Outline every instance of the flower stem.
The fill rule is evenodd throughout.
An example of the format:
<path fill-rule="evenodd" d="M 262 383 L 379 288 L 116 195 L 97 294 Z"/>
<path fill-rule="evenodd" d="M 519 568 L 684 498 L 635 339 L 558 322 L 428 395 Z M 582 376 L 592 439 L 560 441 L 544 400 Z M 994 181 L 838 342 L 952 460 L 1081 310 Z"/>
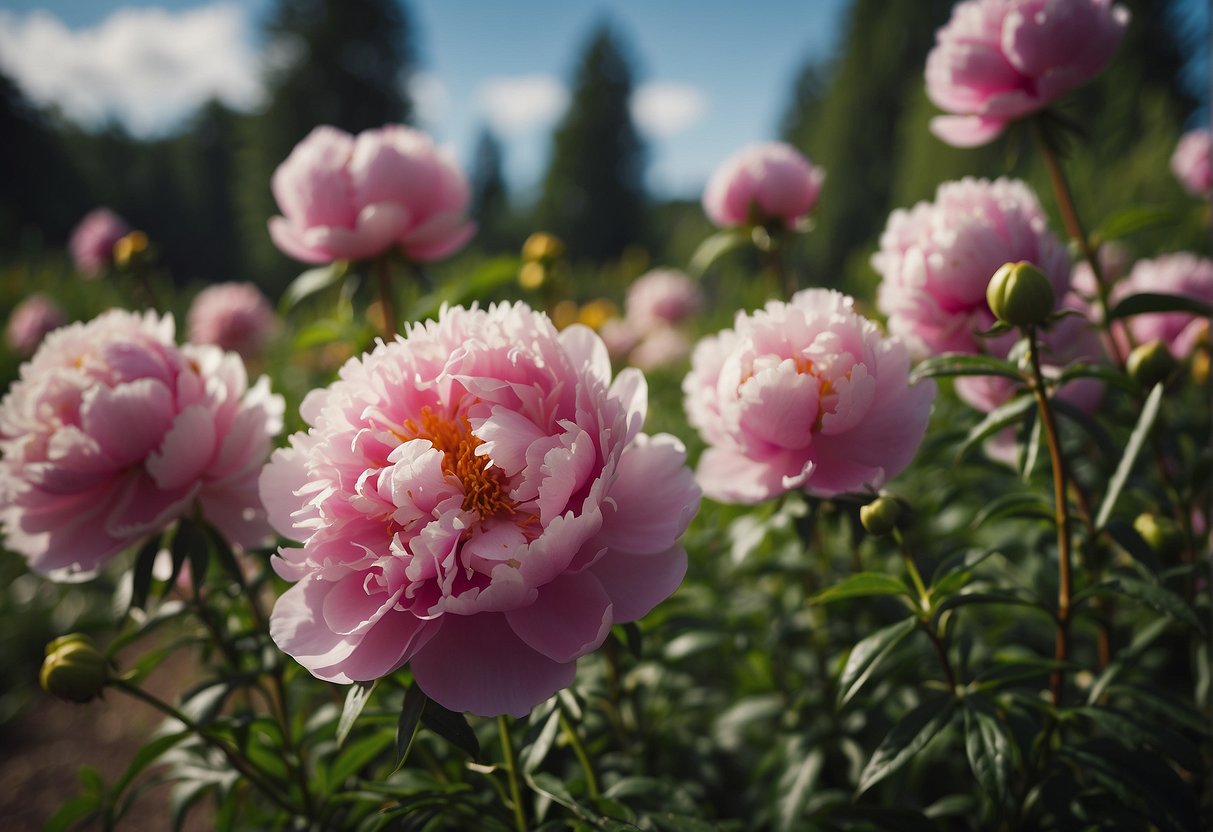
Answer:
<path fill-rule="evenodd" d="M 518 778 L 514 753 L 509 731 L 509 726 L 505 716 L 498 716 L 498 726 L 504 759 L 504 766 L 507 771 L 516 830 L 520 832 L 527 832 L 527 825 L 523 806 L 520 786 Z"/>
<path fill-rule="evenodd" d="M 929 594 L 909 547 L 900 531 L 895 528 L 892 533 L 902 554 L 912 581 L 920 599 L 920 603 L 925 610 L 920 619 L 920 627 L 927 635 L 932 644 L 943 670 L 948 689 L 955 695 L 957 687 L 954 671 L 948 658 L 946 646 L 930 620 L 929 605 Z"/>
<path fill-rule="evenodd" d="M 1055 498 L 1055 515 L 1059 569 L 1059 580 L 1055 660 L 1063 663 L 1068 657 L 1070 610 L 1072 593 L 1070 524 L 1067 500 L 1067 477 L 1054 414 L 1049 402 L 1041 366 L 1037 333 L 1033 326 L 1027 329 L 1029 348 L 1029 357 L 1033 374 L 1033 390 L 1046 435 L 1053 475 Z M 1062 669 L 1058 668 L 1053 671 L 1050 682 L 1053 705 L 1060 705 L 1062 693 Z"/>
<path fill-rule="evenodd" d="M 392 288 L 391 266 L 389 256 L 385 254 L 376 259 L 376 269 L 378 294 L 383 320 L 383 329 L 382 334 L 385 341 L 391 341 L 398 332 L 398 320 Z"/>
<path fill-rule="evenodd" d="M 559 720 L 566 737 L 579 761 L 586 779 L 587 790 L 591 799 L 596 800 L 600 797 L 600 792 L 591 762 L 580 737 L 568 719 L 562 708 L 559 712 Z"/>

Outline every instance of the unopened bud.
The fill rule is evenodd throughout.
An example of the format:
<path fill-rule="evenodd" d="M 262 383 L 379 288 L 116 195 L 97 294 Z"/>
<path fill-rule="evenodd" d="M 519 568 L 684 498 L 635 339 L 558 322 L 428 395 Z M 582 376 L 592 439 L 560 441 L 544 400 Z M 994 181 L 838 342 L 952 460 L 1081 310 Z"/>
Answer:
<path fill-rule="evenodd" d="M 989 282 L 986 295 L 989 308 L 998 320 L 1019 327 L 1037 326 L 1047 323 L 1053 312 L 1056 299 L 1051 284 L 1045 275 L 1029 262 L 1021 261 L 1016 263 L 1009 263 L 999 268 Z"/>
<path fill-rule="evenodd" d="M 1165 345 L 1159 339 L 1138 346 L 1131 351 L 1126 360 L 1126 370 L 1130 377 L 1144 388 L 1151 388 L 1158 383 L 1166 381 L 1177 367 L 1177 363 Z"/>
<path fill-rule="evenodd" d="M 62 699 L 74 702 L 85 702 L 99 695 L 108 681 L 109 671 L 107 660 L 95 647 L 89 638 L 81 634 L 70 634 L 56 639 L 47 645 L 46 655 L 40 674 L 40 684 L 45 691 Z"/>
<path fill-rule="evenodd" d="M 1182 551 L 1184 543 L 1183 534 L 1176 523 L 1169 518 L 1148 513 L 1142 513 L 1134 520 L 1134 528 L 1137 532 L 1161 557 L 1172 558 L 1176 556 Z"/>
<path fill-rule="evenodd" d="M 895 497 L 882 496 L 860 508 L 860 520 L 865 529 L 874 536 L 880 537 L 890 534 L 896 527 L 902 515 L 902 509 Z"/>
<path fill-rule="evenodd" d="M 527 238 L 522 247 L 522 259 L 527 262 L 534 262 L 548 264 L 564 255 L 564 247 L 560 239 L 551 234 L 544 232 L 537 232 L 532 234 Z"/>

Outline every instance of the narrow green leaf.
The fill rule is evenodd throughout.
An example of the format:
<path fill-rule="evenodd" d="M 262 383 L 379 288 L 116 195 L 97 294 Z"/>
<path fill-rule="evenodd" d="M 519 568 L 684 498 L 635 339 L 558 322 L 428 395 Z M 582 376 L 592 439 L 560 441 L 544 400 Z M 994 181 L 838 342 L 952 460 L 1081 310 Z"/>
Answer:
<path fill-rule="evenodd" d="M 155 560 L 161 548 L 162 542 L 162 536 L 158 534 L 146 542 L 140 547 L 133 571 L 131 601 L 131 608 L 145 609 L 150 588 Z"/>
<path fill-rule="evenodd" d="M 1034 405 L 1034 399 L 1029 396 L 1019 396 L 1000 406 L 986 415 L 979 423 L 969 430 L 958 453 L 958 457 L 962 457 L 978 442 L 1008 427 L 1017 426 L 1024 416 Z"/>
<path fill-rule="evenodd" d="M 977 780 L 997 808 L 1001 808 L 1007 804 L 1014 747 L 1007 728 L 989 703 L 980 696 L 971 695 L 964 698 L 965 747 L 970 766 Z"/>
<path fill-rule="evenodd" d="M 751 239 L 750 234 L 743 229 L 730 229 L 713 234 L 701 242 L 692 255 L 688 268 L 688 273 L 694 277 L 701 277 L 718 258 L 730 251 L 749 243 Z"/>
<path fill-rule="evenodd" d="M 903 595 L 907 597 L 913 597 L 911 590 L 902 580 L 892 575 L 865 572 L 851 575 L 833 586 L 828 588 L 811 599 L 810 603 L 819 604 L 849 598 L 877 596 Z"/>
<path fill-rule="evenodd" d="M 1063 398 L 1055 397 L 1050 401 L 1055 412 L 1080 428 L 1094 441 L 1103 456 L 1112 459 L 1120 452 L 1120 448 L 1100 423 L 1088 413 Z"/>
<path fill-rule="evenodd" d="M 1114 519 L 1109 522 L 1104 529 L 1113 540 L 1132 557 L 1148 569 L 1152 574 L 1157 574 L 1161 567 L 1158 556 L 1154 549 L 1144 540 L 1131 523 L 1123 520 Z"/>
<path fill-rule="evenodd" d="M 1037 463 L 1042 442 L 1042 420 L 1034 417 L 1031 421 L 1031 429 L 1028 440 L 1021 455 L 1020 478 L 1025 484 L 1029 482 Z"/>
<path fill-rule="evenodd" d="M 879 665 L 893 650 L 896 645 L 916 628 L 916 619 L 911 617 L 881 629 L 862 640 L 852 648 L 839 679 L 839 706 L 845 706 L 859 691 L 868 680 Z"/>
<path fill-rule="evenodd" d="M 1063 746 L 1057 753 L 1071 762 L 1081 777 L 1102 787 L 1111 797 L 1155 826 L 1162 832 L 1181 832 L 1201 828 L 1199 813 L 1193 799 L 1193 791 L 1170 767 L 1154 756 L 1133 751 L 1111 740 L 1097 738 L 1077 747 Z"/>
<path fill-rule="evenodd" d="M 337 725 L 336 732 L 336 741 L 338 748 L 342 746 L 351 729 L 367 703 L 378 684 L 378 679 L 370 682 L 354 682 L 348 689 Z"/>
<path fill-rule="evenodd" d="M 1113 215 L 1095 233 L 1101 240 L 1117 240 L 1136 232 L 1157 226 L 1176 222 L 1180 216 L 1174 209 L 1147 206 L 1130 208 Z"/>
<path fill-rule="evenodd" d="M 395 744 L 396 760 L 395 770 L 399 770 L 407 758 L 418 729 L 426 713 L 432 708 L 436 709 L 441 707 L 428 698 L 415 682 L 410 685 L 406 691 L 397 727 Z"/>
<path fill-rule="evenodd" d="M 1051 521 L 1055 518 L 1051 504 L 1037 492 L 1013 492 L 991 499 L 973 518 L 970 528 L 976 530 L 992 520 L 1004 517 L 1032 517 Z"/>
<path fill-rule="evenodd" d="M 72 798 L 62 805 L 51 818 L 42 828 L 43 832 L 66 832 L 70 829 L 83 825 L 85 821 L 91 821 L 99 817 L 102 809 L 95 795 L 81 794 Z"/>
<path fill-rule="evenodd" d="M 965 376 L 1001 376 L 1022 381 L 1022 374 L 1012 362 L 992 356 L 952 353 L 928 358 L 916 365 L 910 375 L 911 384 L 925 378 Z"/>
<path fill-rule="evenodd" d="M 569 809 L 585 820 L 595 819 L 594 813 L 579 803 L 559 778 L 547 772 L 525 773 L 525 781 L 533 790 L 544 796 Z"/>
<path fill-rule="evenodd" d="M 789 832 L 799 828 L 800 815 L 810 792 L 818 780 L 825 761 L 821 748 L 813 748 L 790 771 L 791 779 L 778 803 L 777 829 Z"/>
<path fill-rule="evenodd" d="M 1075 596 L 1076 601 L 1090 594 L 1103 596 L 1116 595 L 1127 597 L 1186 624 L 1202 633 L 1205 631 L 1204 624 L 1187 602 L 1175 593 L 1158 584 L 1127 576 L 1120 576 L 1094 586 Z"/>
<path fill-rule="evenodd" d="M 892 729 L 874 753 L 860 775 L 856 794 L 861 794 L 905 765 L 948 723 L 957 703 L 952 697 L 933 699 L 923 703 L 904 716 Z"/>
<path fill-rule="evenodd" d="M 987 591 L 974 591 L 951 595 L 934 605 L 933 610 L 936 616 L 945 611 L 973 604 L 999 604 L 1039 608 L 1040 606 L 1035 600 L 1010 590 L 991 589 Z"/>
<path fill-rule="evenodd" d="M 421 713 L 421 723 L 466 753 L 475 761 L 480 759 L 480 748 L 478 739 L 463 714 L 451 711 L 430 699 Z"/>
<path fill-rule="evenodd" d="M 1141 749 L 1155 749 L 1167 755 L 1182 767 L 1190 771 L 1198 771 L 1202 765 L 1199 753 L 1189 740 L 1154 720 L 1142 720 L 1137 715 L 1107 707 L 1080 706 L 1068 712 L 1090 721 L 1109 737 Z"/>
<path fill-rule="evenodd" d="M 287 288 L 283 294 L 280 304 L 280 310 L 286 311 L 292 308 L 304 299 L 325 289 L 339 281 L 346 274 L 348 264 L 338 261 L 331 264 L 307 270 L 296 277 Z"/>
<path fill-rule="evenodd" d="M 1109 311 L 1109 318 L 1113 320 L 1140 314 L 1174 312 L 1183 312 L 1207 318 L 1213 313 L 1213 308 L 1208 303 L 1186 296 L 1157 293 L 1139 293 L 1125 298 Z"/>
<path fill-rule="evenodd" d="M 1124 453 L 1109 483 L 1108 491 L 1097 515 L 1094 524 L 1093 532 L 1097 532 L 1105 527 L 1133 468 L 1134 463 L 1144 444 L 1158 414 L 1163 393 L 1164 386 L 1160 383 L 1154 387 L 1145 402 L 1137 423 L 1126 445 Z"/>
<path fill-rule="evenodd" d="M 633 656 L 638 659 L 642 658 L 643 652 L 643 634 L 636 622 L 627 622 L 621 626 L 625 636 L 624 640 L 628 650 Z"/>
<path fill-rule="evenodd" d="M 535 741 L 529 746 L 522 758 L 522 769 L 524 773 L 530 773 L 537 770 L 549 752 L 554 742 L 558 730 L 561 712 L 558 707 L 549 716 Z"/>
<path fill-rule="evenodd" d="M 1122 371 L 1105 365 L 1094 365 L 1078 363 L 1066 366 L 1057 379 L 1058 386 L 1062 386 L 1070 381 L 1080 378 L 1091 378 L 1105 383 L 1135 396 L 1140 392 L 1140 387 Z"/>
<path fill-rule="evenodd" d="M 347 780 L 362 770 L 365 766 L 392 746 L 395 738 L 388 733 L 383 731 L 371 733 L 345 746 L 333 762 L 328 774 L 329 792 L 338 792 L 344 789 Z"/>
<path fill-rule="evenodd" d="M 146 742 L 135 754 L 125 771 L 114 784 L 113 791 L 116 801 L 139 774 L 169 750 L 192 734 L 187 731 L 183 731 L 159 736 Z"/>

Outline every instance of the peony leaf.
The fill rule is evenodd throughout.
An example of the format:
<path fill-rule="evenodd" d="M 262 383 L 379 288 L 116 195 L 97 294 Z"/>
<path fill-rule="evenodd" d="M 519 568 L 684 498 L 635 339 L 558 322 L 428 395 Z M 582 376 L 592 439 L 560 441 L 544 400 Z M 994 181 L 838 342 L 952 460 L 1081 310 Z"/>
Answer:
<path fill-rule="evenodd" d="M 882 573 L 858 573 L 848 577 L 810 599 L 810 603 L 819 604 L 849 598 L 876 596 L 887 596 L 900 595 L 910 598 L 914 597 L 909 587 L 900 578 Z"/>
<path fill-rule="evenodd" d="M 469 755 L 475 762 L 480 759 L 480 748 L 478 739 L 463 714 L 451 711 L 434 701 L 428 699 L 420 713 L 421 724 L 445 739 Z M 424 696 L 418 688 L 418 695 Z M 408 703 L 406 695 L 406 712 Z M 402 722 L 404 716 L 402 711 Z"/>
<path fill-rule="evenodd" d="M 1006 805 L 1010 789 L 1009 782 L 1014 753 L 1014 747 L 1007 728 L 994 709 L 984 698 L 975 695 L 964 697 L 965 746 L 970 766 L 977 780 L 998 809 Z"/>
<path fill-rule="evenodd" d="M 1091 595 L 1107 596 L 1113 594 L 1123 596 L 1139 602 L 1157 611 L 1182 622 L 1202 633 L 1205 631 L 1204 624 L 1187 602 L 1177 594 L 1158 584 L 1127 576 L 1120 576 L 1089 588 L 1073 597 L 1075 602 Z"/>
<path fill-rule="evenodd" d="M 694 277 L 701 277 L 716 260 L 726 253 L 751 242 L 751 233 L 744 229 L 731 229 L 720 231 L 708 237 L 699 244 L 692 256 L 688 268 L 688 273 Z"/>
<path fill-rule="evenodd" d="M 916 618 L 911 617 L 881 629 L 862 640 L 852 648 L 839 680 L 839 707 L 844 706 L 853 698 L 868 680 L 876 668 L 901 640 L 914 630 L 917 622 Z"/>
<path fill-rule="evenodd" d="M 132 586 L 130 604 L 130 608 L 145 609 L 151 584 L 155 560 L 161 548 L 162 542 L 162 536 L 158 534 L 146 542 L 140 549 L 132 573 Z"/>
<path fill-rule="evenodd" d="M 1109 482 L 1108 490 L 1094 522 L 1092 533 L 1096 533 L 1106 526 L 1117 501 L 1127 481 L 1137 457 L 1141 450 L 1158 414 L 1163 394 L 1163 384 L 1158 383 L 1146 399 L 1137 423 L 1129 439 L 1117 468 Z"/>
<path fill-rule="evenodd" d="M 299 275 L 292 281 L 284 292 L 279 306 L 281 311 L 285 312 L 297 305 L 301 301 L 325 289 L 339 281 L 346 273 L 349 265 L 341 260 L 333 263 L 307 270 Z"/>
<path fill-rule="evenodd" d="M 1030 396 L 1022 396 L 1011 400 L 988 413 L 979 423 L 968 431 L 957 457 L 963 457 L 971 448 L 975 444 L 1005 428 L 1017 425 L 1028 411 L 1034 406 L 1034 399 Z"/>
<path fill-rule="evenodd" d="M 338 722 L 336 730 L 336 741 L 338 748 L 342 746 L 357 718 L 361 713 L 378 683 L 378 679 L 370 682 L 356 682 L 349 687 Z"/>
<path fill-rule="evenodd" d="M 1109 318 L 1113 320 L 1140 314 L 1174 312 L 1190 313 L 1202 317 L 1209 317 L 1213 312 L 1213 308 L 1208 303 L 1185 296 L 1156 293 L 1138 293 L 1125 298 L 1109 311 Z"/>
<path fill-rule="evenodd" d="M 857 794 L 861 794 L 905 765 L 943 728 L 949 723 L 957 701 L 951 697 L 929 699 L 905 715 L 892 729 L 869 760 L 859 778 Z"/>
<path fill-rule="evenodd" d="M 1176 222 L 1180 215 L 1172 209 L 1148 206 L 1131 208 L 1112 215 L 1095 234 L 1102 240 L 1115 240 L 1152 227 Z"/>
<path fill-rule="evenodd" d="M 956 353 L 949 353 L 926 359 L 917 365 L 910 374 L 910 382 L 913 383 L 924 378 L 959 376 L 1001 376 L 1022 381 L 1023 375 L 1012 362 L 991 356 Z"/>
<path fill-rule="evenodd" d="M 813 748 L 788 772 L 792 775 L 790 785 L 784 792 L 779 802 L 778 820 L 777 829 L 788 831 L 797 829 L 801 811 L 810 792 L 818 781 L 825 762 L 824 753 L 820 748 Z"/>
<path fill-rule="evenodd" d="M 1097 784 L 1115 800 L 1163 832 L 1178 832 L 1201 828 L 1199 811 L 1192 798 L 1192 791 L 1172 768 L 1156 756 L 1139 753 L 1109 739 L 1097 738 L 1078 747 L 1064 746 L 1056 752 L 1070 763 L 1083 780 Z"/>
<path fill-rule="evenodd" d="M 419 727 L 430 707 L 437 709 L 441 707 L 428 698 L 414 681 L 406 690 L 397 727 L 395 748 L 396 754 L 396 763 L 393 772 L 398 771 L 406 760 Z"/>

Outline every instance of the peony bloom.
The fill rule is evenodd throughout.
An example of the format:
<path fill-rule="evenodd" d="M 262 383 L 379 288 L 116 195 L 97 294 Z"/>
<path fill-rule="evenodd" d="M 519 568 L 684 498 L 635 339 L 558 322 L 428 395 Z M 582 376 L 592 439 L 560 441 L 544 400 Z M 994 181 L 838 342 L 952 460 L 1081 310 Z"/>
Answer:
<path fill-rule="evenodd" d="M 112 310 L 85 324 L 72 324 L 49 335 L 0 403 L 0 514 L 7 548 L 26 556 L 32 569 L 56 579 L 80 579 L 99 569 L 108 558 L 196 508 L 231 542 L 241 546 L 261 545 L 271 533 L 257 495 L 257 479 L 281 423 L 283 404 L 262 377 L 250 390 L 240 358 L 211 346 L 175 345 L 172 317 Z"/>
<path fill-rule="evenodd" d="M 685 322 L 700 310 L 704 299 L 697 283 L 680 271 L 669 269 L 654 269 L 637 278 L 629 287 L 625 302 L 625 317 L 643 331 L 661 325 L 677 325 Z"/>
<path fill-rule="evenodd" d="M 259 355 L 276 328 L 277 320 L 267 298 L 254 284 L 230 282 L 213 285 L 201 291 L 194 299 L 187 315 L 188 339 L 192 343 L 216 345 L 222 349 L 238 352 L 245 360 Z"/>
<path fill-rule="evenodd" d="M 792 146 L 781 142 L 750 145 L 728 159 L 712 176 L 705 189 L 702 200 L 705 211 L 713 223 L 720 227 L 752 225 L 780 225 L 791 229 L 814 208 L 818 200 L 825 174 Z"/>
<path fill-rule="evenodd" d="M 67 321 L 64 311 L 45 294 L 35 293 L 22 301 L 15 307 L 9 319 L 6 334 L 8 343 L 13 350 L 22 355 L 31 355 L 48 333 L 64 325 Z"/>
<path fill-rule="evenodd" d="M 1211 132 L 1207 127 L 1190 131 L 1181 137 L 1170 160 L 1171 169 L 1177 179 L 1189 193 L 1195 196 L 1208 199 L 1213 191 L 1213 177 L 1210 172 Z"/>
<path fill-rule="evenodd" d="M 666 325 L 652 328 L 631 351 L 628 357 L 629 364 L 642 370 L 648 371 L 672 365 L 682 361 L 690 354 L 691 348 L 690 340 L 684 331 L 675 327 Z"/>
<path fill-rule="evenodd" d="M 318 126 L 296 146 L 272 176 L 272 189 L 283 215 L 270 218 L 269 231 L 277 247 L 291 257 L 308 263 L 368 259 L 397 246 L 409 258 L 419 261 L 439 259 L 461 247 L 473 235 L 475 227 L 466 217 L 470 195 L 467 179 L 447 151 L 435 147 L 428 136 L 404 125 L 390 125 L 353 136 L 332 126 Z"/>
<path fill-rule="evenodd" d="M 576 660 L 601 645 L 612 624 L 636 620 L 676 589 L 686 569 L 686 553 L 676 542 L 697 510 L 700 496 L 677 438 L 640 434 L 648 395 L 643 375 L 631 368 L 612 379 L 606 347 L 590 329 L 576 324 L 558 333 L 547 317 L 521 304 L 499 304 L 486 309 L 445 308 L 437 320 L 411 326 L 406 335 L 344 365 L 332 386 L 309 394 L 300 411 L 311 428 L 275 454 L 262 475 L 261 490 L 274 526 L 304 546 L 283 549 L 273 563 L 280 576 L 297 582 L 276 602 L 270 632 L 277 644 L 319 678 L 342 683 L 377 679 L 409 663 L 415 681 L 428 696 L 453 711 L 519 716 L 573 681 Z"/>
<path fill-rule="evenodd" d="M 86 215 L 75 228 L 70 236 L 69 247 L 76 268 L 86 277 L 95 278 L 114 261 L 114 245 L 131 231 L 127 223 L 115 213 L 106 208 L 98 208 Z"/>
<path fill-rule="evenodd" d="M 1153 260 L 1140 260 L 1134 266 L 1128 277 L 1113 288 L 1110 299 L 1113 305 L 1131 295 L 1142 293 L 1157 293 L 1182 296 L 1213 305 L 1213 261 L 1187 252 L 1161 255 Z M 1124 326 L 1139 345 L 1160 339 L 1175 357 L 1181 359 L 1189 355 L 1199 341 L 1208 337 L 1210 322 L 1208 317 L 1182 312 L 1138 314 L 1114 325 L 1113 333 L 1125 354 L 1129 349 Z"/>
<path fill-rule="evenodd" d="M 967 0 L 954 6 L 950 21 L 936 33 L 936 43 L 926 61 L 926 92 L 933 103 L 950 115 L 933 118 L 930 127 L 935 136 L 956 147 L 982 146 L 997 136 L 1009 122 L 1037 112 L 1098 74 L 1109 63 L 1126 30 L 1130 13 L 1108 0 Z"/>
<path fill-rule="evenodd" d="M 738 313 L 734 327 L 700 341 L 692 355 L 692 368 L 683 383 L 687 416 L 710 446 L 700 460 L 697 477 L 707 496 L 722 502 L 754 504 L 797 488 L 817 497 L 877 489 L 909 464 L 924 436 L 936 386 L 931 380 L 909 386 L 909 352 L 898 339 L 883 337 L 876 325 L 854 311 L 852 299 L 833 290 L 813 289 L 798 292 L 788 303 L 773 301 L 752 314 Z"/>

